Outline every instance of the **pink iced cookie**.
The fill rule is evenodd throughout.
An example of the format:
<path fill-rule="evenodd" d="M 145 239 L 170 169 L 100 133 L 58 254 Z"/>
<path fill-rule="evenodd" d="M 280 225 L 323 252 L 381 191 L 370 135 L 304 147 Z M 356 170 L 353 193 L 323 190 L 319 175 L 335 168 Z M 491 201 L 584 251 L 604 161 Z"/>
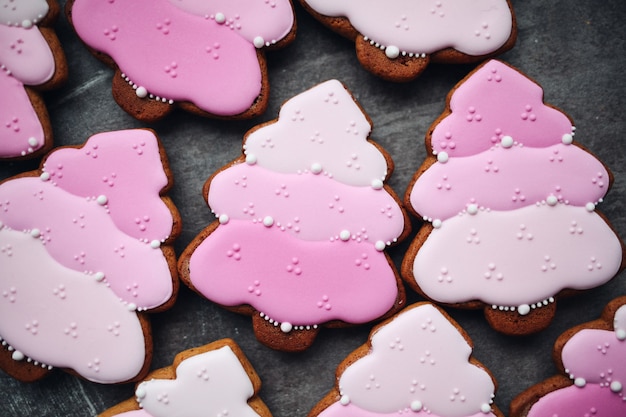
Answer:
<path fill-rule="evenodd" d="M 374 328 L 370 335 L 369 342 L 350 354 L 338 368 L 335 388 L 309 413 L 309 417 L 390 417 L 406 413 L 417 416 L 452 417 L 501 417 L 502 413 L 493 404 L 495 383 L 488 371 L 472 357 L 472 344 L 468 337 L 458 325 L 441 310 L 429 303 L 419 303 L 407 308 L 389 320 Z"/>
<path fill-rule="evenodd" d="M 147 320 L 138 312 L 164 310 L 173 304 L 178 287 L 173 269 L 174 255 L 170 245 L 180 232 L 179 214 L 165 195 L 171 183 L 167 161 L 154 134 L 148 130 L 128 130 L 94 135 L 80 148 L 59 148 L 46 158 L 40 171 L 11 178 L 0 184 L 0 222 L 3 242 L 1 251 L 10 260 L 1 264 L 0 284 L 3 296 L 0 319 L 0 335 L 8 349 L 3 349 L 3 369 L 22 380 L 38 379 L 28 375 L 28 364 L 39 364 L 46 370 L 56 367 L 71 369 L 84 378 L 103 383 L 119 383 L 140 378 L 148 369 L 151 356 L 151 342 Z M 5 360 L 8 353 L 13 360 Z"/>
<path fill-rule="evenodd" d="M 385 252 L 385 248 L 403 238 L 408 231 L 406 216 L 395 195 L 384 183 L 392 169 L 391 162 L 382 150 L 368 140 L 371 128 L 370 121 L 340 82 L 331 79 L 293 98 L 283 105 L 278 119 L 250 131 L 244 140 L 244 155 L 212 176 L 205 185 L 205 197 L 218 220 L 201 232 L 181 256 L 179 268 L 183 281 L 206 298 L 232 310 L 252 315 L 255 332 L 262 343 L 280 350 L 303 350 L 312 343 L 320 325 L 327 323 L 357 324 L 371 322 L 397 309 L 404 297 L 397 275 Z"/>
<path fill-rule="evenodd" d="M 142 382 L 137 385 L 134 398 L 125 401 L 103 412 L 99 417 L 141 417 L 178 416 L 223 416 L 228 415 L 246 417 L 271 417 L 270 411 L 258 395 L 261 383 L 259 378 L 239 347 L 231 339 L 222 339 L 204 346 L 184 351 L 177 355 L 172 366 L 154 371 Z"/>
<path fill-rule="evenodd" d="M 624 360 L 626 356 L 626 297 L 621 297 L 609 302 L 600 319 L 574 327 L 560 336 L 555 345 L 555 356 L 558 368 L 564 375 L 555 376 L 526 390 L 513 400 L 511 407 L 511 417 L 571 416 L 580 416 L 591 415 L 599 417 L 610 417 L 626 415 L 626 364 Z"/>
<path fill-rule="evenodd" d="M 294 39 L 295 27 L 294 14 L 290 0 L 274 1 L 270 3 L 257 3 L 253 8 L 244 2 L 177 0 L 142 0 L 130 2 L 116 1 L 72 0 L 67 5 L 68 15 L 79 37 L 106 62 L 114 65 L 118 73 L 113 82 L 113 96 L 123 109 L 140 120 L 153 121 L 166 115 L 175 103 L 188 110 L 202 115 L 226 118 L 245 118 L 255 116 L 265 111 L 269 92 L 263 48 L 282 46 Z"/>
<path fill-rule="evenodd" d="M 446 110 L 433 124 L 425 141 L 431 153 L 415 175 L 404 198 L 414 213 L 426 222 L 407 253 L 403 265 L 403 277 L 414 289 L 434 301 L 466 308 L 483 308 L 492 327 L 505 333 L 526 334 L 546 328 L 554 314 L 556 296 L 569 289 L 584 290 L 603 285 L 622 269 L 623 249 L 621 241 L 604 218 L 595 210 L 610 188 L 613 176 L 604 165 L 588 151 L 573 142 L 574 130 L 570 118 L 558 109 L 543 103 L 543 92 L 540 86 L 513 68 L 493 59 L 479 67 L 458 84 L 449 96 Z"/>
<path fill-rule="evenodd" d="M 517 31 L 511 3 L 507 0 L 484 0 L 467 2 L 463 0 L 429 1 L 396 0 L 384 2 L 373 0 L 301 0 L 302 4 L 320 21 L 337 32 L 355 41 L 357 56 L 360 62 L 366 69 L 383 78 L 393 81 L 408 81 L 420 75 L 431 61 L 443 63 L 462 63 L 477 62 L 512 48 L 515 42 Z"/>
<path fill-rule="evenodd" d="M 37 156 L 52 147 L 52 132 L 45 105 L 36 90 L 44 90 L 57 87 L 64 82 L 68 74 L 64 55 L 54 32 L 50 27 L 58 15 L 59 5 L 53 0 L 23 0 L 18 2 L 6 2 L 0 9 L 0 87 L 0 159 L 27 158 Z"/>

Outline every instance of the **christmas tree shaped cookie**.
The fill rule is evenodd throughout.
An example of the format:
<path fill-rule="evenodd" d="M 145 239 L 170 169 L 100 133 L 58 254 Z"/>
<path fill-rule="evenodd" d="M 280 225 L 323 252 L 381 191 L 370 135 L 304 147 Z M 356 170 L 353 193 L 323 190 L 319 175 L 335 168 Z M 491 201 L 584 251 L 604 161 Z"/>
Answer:
<path fill-rule="evenodd" d="M 626 297 L 620 297 L 610 302 L 606 307 L 600 319 L 572 328 L 561 335 L 556 342 L 553 356 L 562 375 L 552 377 L 530 388 L 515 398 L 511 404 L 511 417 L 573 416 L 615 417 L 626 415 L 626 339 Z"/>
<path fill-rule="evenodd" d="M 502 413 L 492 404 L 496 387 L 491 374 L 472 356 L 472 343 L 462 329 L 441 310 L 429 303 L 418 303 L 407 308 L 396 316 L 378 326 L 371 332 L 369 342 L 350 354 L 338 367 L 336 387 L 309 412 L 309 417 L 347 417 L 351 416 L 386 417 L 404 414 L 437 417 L 502 417 Z"/>
<path fill-rule="evenodd" d="M 402 268 L 403 276 L 412 288 L 436 302 L 464 308 L 483 308 L 490 325 L 499 331 L 510 334 L 527 334 L 546 328 L 555 313 L 555 300 L 569 290 L 584 290 L 599 286 L 612 278 L 622 268 L 623 254 L 622 243 L 607 222 L 596 210 L 611 185 L 612 177 L 607 168 L 588 151 L 573 142 L 574 128 L 568 116 L 543 102 L 543 92 L 540 86 L 513 68 L 501 62 L 492 60 L 481 66 L 459 83 L 449 96 L 447 109 L 430 128 L 426 140 L 429 156 L 417 172 L 406 193 L 406 205 L 426 222 L 407 252 Z"/>
<path fill-rule="evenodd" d="M 66 369 L 91 381 L 102 383 L 119 383 L 141 378 L 148 370 L 152 354 L 151 332 L 144 312 L 161 311 L 173 305 L 178 287 L 175 271 L 175 257 L 171 244 L 180 231 L 179 215 L 172 203 L 164 194 L 171 184 L 167 160 L 153 131 L 140 129 L 102 133 L 93 136 L 80 148 L 69 147 L 57 149 L 46 158 L 40 170 L 8 179 L 0 184 L 0 335 L 3 347 L 0 351 L 0 367 L 18 380 L 31 381 L 45 376 L 53 367 Z"/>
<path fill-rule="evenodd" d="M 399 278 L 385 252 L 387 246 L 396 242 L 408 234 L 406 216 L 396 196 L 384 183 L 392 171 L 391 161 L 379 147 L 367 139 L 371 129 L 371 122 L 340 82 L 331 79 L 295 97 L 284 104 L 277 120 L 248 131 L 244 140 L 244 155 L 215 173 L 205 184 L 204 194 L 217 220 L 198 235 L 181 256 L 179 267 L 181 279 L 201 295 L 222 306 L 253 317 L 254 330 L 260 341 L 276 349 L 294 351 L 306 349 L 312 342 L 321 324 L 336 326 L 371 322 L 396 310 L 403 304 L 404 294 Z"/>

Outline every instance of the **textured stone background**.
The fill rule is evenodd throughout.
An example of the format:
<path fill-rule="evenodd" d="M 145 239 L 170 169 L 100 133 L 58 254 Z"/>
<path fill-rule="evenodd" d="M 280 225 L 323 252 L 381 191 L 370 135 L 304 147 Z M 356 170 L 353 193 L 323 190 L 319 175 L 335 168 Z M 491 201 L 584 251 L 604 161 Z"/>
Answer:
<path fill-rule="evenodd" d="M 271 96 L 269 109 L 263 116 L 247 122 L 221 122 L 176 112 L 153 126 L 165 145 L 176 183 L 170 194 L 182 214 L 183 231 L 175 246 L 179 254 L 195 235 L 213 219 L 201 196 L 201 187 L 210 174 L 240 154 L 242 137 L 250 127 L 276 117 L 282 102 L 320 82 L 334 77 L 345 83 L 374 121 L 373 138 L 391 154 L 397 168 L 388 183 L 402 196 L 411 177 L 425 157 L 424 136 L 429 125 L 442 112 L 448 91 L 474 67 L 470 66 L 430 66 L 420 79 L 401 86 L 377 79 L 358 66 L 352 44 L 318 24 L 296 4 L 298 27 L 297 39 L 291 46 L 268 55 Z M 626 5 L 623 0 L 513 0 L 520 30 L 516 48 L 500 57 L 535 79 L 545 88 L 545 101 L 563 109 L 574 119 L 577 129 L 576 140 L 594 152 L 615 174 L 615 183 L 600 209 L 607 215 L 622 238 L 626 236 L 626 175 L 625 171 L 626 133 L 625 29 Z M 173 310 L 152 316 L 155 355 L 152 368 L 168 366 L 177 352 L 224 337 L 234 338 L 246 353 L 263 380 L 262 397 L 276 417 L 304 416 L 333 385 L 336 366 L 347 354 L 366 341 L 370 327 L 322 331 L 313 347 L 303 354 L 285 354 L 269 350 L 257 343 L 252 333 L 250 319 L 220 309 L 183 287 Z M 558 303 L 557 317 L 548 330 L 533 336 L 515 339 L 497 334 L 486 325 L 481 312 L 448 310 L 475 341 L 475 356 L 491 370 L 500 385 L 494 402 L 506 413 L 513 397 L 527 387 L 555 373 L 551 355 L 553 342 L 562 331 L 576 324 L 597 318 L 605 304 L 616 296 L 626 294 L 626 276 L 624 272 L 606 286 Z M 95 132 L 147 126 L 132 119 L 115 104 L 110 93 L 112 71 L 87 53 L 62 16 L 56 27 L 69 61 L 70 79 L 65 87 L 45 96 L 53 123 L 56 145 L 81 144 Z M 41 382 L 23 385 L 0 373 L 0 416 L 90 416 L 134 395 L 134 385 L 103 386 L 87 382 L 59 371 Z M 0 163 L 0 179 L 38 166 L 38 161 Z M 390 250 L 393 258 L 399 266 L 408 242 Z M 420 301 L 418 296 L 409 292 L 409 301 Z"/>

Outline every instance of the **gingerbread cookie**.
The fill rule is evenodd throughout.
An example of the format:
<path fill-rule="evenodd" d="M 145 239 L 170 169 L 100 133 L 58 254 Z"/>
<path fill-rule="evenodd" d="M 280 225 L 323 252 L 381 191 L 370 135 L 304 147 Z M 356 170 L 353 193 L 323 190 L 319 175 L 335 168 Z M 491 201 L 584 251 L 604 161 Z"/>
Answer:
<path fill-rule="evenodd" d="M 515 44 L 517 33 L 515 18 L 510 0 L 467 1 L 463 0 L 431 1 L 397 0 L 384 2 L 373 0 L 300 0 L 305 8 L 316 18 L 331 29 L 355 42 L 357 58 L 365 69 L 387 80 L 401 82 L 413 80 L 421 74 L 431 62 L 454 64 L 478 62 L 511 49 Z"/>
<path fill-rule="evenodd" d="M 165 310 L 174 303 L 178 287 L 172 243 L 181 230 L 180 217 L 172 202 L 165 195 L 172 182 L 165 154 L 152 130 L 137 129 L 96 134 L 88 139 L 84 146 L 59 148 L 47 156 L 39 170 L 10 178 L 0 184 L 0 334 L 3 346 L 0 350 L 0 367 L 18 380 L 31 381 L 44 377 L 53 367 L 65 369 L 86 379 L 101 383 L 125 382 L 143 377 L 148 370 L 152 352 L 151 333 L 145 313 Z"/>
<path fill-rule="evenodd" d="M 52 147 L 53 137 L 47 110 L 40 92 L 59 87 L 66 80 L 68 73 L 67 65 L 61 45 L 52 27 L 59 13 L 60 5 L 54 0 L 23 0 L 17 1 L 1 0 L 0 5 L 0 81 L 0 122 L 0 159 L 22 159 L 36 157 L 46 152 Z"/>
<path fill-rule="evenodd" d="M 340 82 L 331 79 L 291 99 L 284 104 L 277 120 L 253 128 L 244 137 L 244 155 L 221 169 L 205 183 L 204 194 L 217 220 L 198 235 L 180 257 L 179 266 L 181 280 L 204 297 L 232 310 L 252 316 L 256 336 L 263 343 L 278 350 L 295 351 L 306 349 L 312 342 L 322 324 L 332 327 L 371 322 L 395 311 L 403 305 L 405 297 L 402 284 L 384 249 L 405 237 L 409 230 L 409 222 L 398 198 L 384 182 L 392 172 L 392 162 L 385 152 L 368 139 L 372 123 Z"/>
<path fill-rule="evenodd" d="M 610 302 L 606 307 L 600 319 L 574 327 L 561 335 L 556 341 L 553 356 L 561 374 L 546 380 L 528 389 L 515 398 L 510 405 L 510 417 L 577 416 L 614 417 L 626 415 L 626 338 L 626 297 L 620 297 Z"/>
<path fill-rule="evenodd" d="M 410 183 L 405 198 L 406 206 L 426 222 L 408 251 L 402 266 L 403 277 L 413 289 L 436 302 L 463 308 L 483 308 L 490 325 L 497 330 L 509 334 L 527 334 L 547 327 L 555 313 L 557 298 L 576 290 L 585 290 L 607 283 L 623 266 L 623 248 L 620 239 L 596 208 L 610 188 L 612 177 L 607 168 L 587 150 L 573 142 L 574 129 L 570 118 L 559 110 L 543 103 L 543 92 L 540 86 L 513 68 L 501 62 L 492 60 L 479 67 L 455 87 L 449 96 L 446 110 L 429 129 L 426 139 L 429 155 Z"/>
<path fill-rule="evenodd" d="M 223 339 L 204 346 L 184 351 L 176 356 L 172 366 L 154 371 L 136 387 L 136 397 L 121 403 L 105 411 L 98 417 L 154 417 L 167 415 L 206 416 L 271 417 L 270 411 L 258 395 L 261 385 L 259 377 L 239 347 L 231 339 Z"/>
<path fill-rule="evenodd" d="M 336 384 L 329 394 L 316 405 L 307 417 L 329 417 L 352 416 L 384 417 L 407 414 L 428 415 L 434 417 L 502 417 L 503 413 L 492 403 L 495 396 L 496 383 L 488 371 L 472 355 L 472 343 L 468 336 L 446 313 L 429 303 L 419 303 L 408 307 L 392 318 L 374 328 L 367 343 L 350 354 L 338 367 Z"/>
<path fill-rule="evenodd" d="M 139 0 L 131 1 L 69 0 L 66 7 L 68 17 L 78 35 L 96 56 L 114 68 L 116 72 L 113 81 L 113 98 L 127 113 L 142 121 L 155 121 L 165 116 L 176 105 L 195 114 L 224 118 L 248 118 L 260 115 L 267 107 L 269 88 L 264 50 L 282 47 L 295 39 L 295 20 L 291 0 L 274 0 L 270 2 L 254 2 L 226 0 L 201 1 L 193 0 Z"/>

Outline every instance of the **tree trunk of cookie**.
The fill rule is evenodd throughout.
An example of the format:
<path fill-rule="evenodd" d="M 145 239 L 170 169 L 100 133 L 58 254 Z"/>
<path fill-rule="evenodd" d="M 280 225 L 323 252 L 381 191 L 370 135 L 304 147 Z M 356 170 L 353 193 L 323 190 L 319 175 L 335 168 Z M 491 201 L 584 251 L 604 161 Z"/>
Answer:
<path fill-rule="evenodd" d="M 252 317 L 253 325 L 253 329 L 256 337 L 261 343 L 270 348 L 277 350 L 289 352 L 300 352 L 305 350 L 311 346 L 319 331 L 319 328 L 301 329 L 294 328 L 287 332 L 283 331 L 280 326 L 269 322 L 257 312 Z"/>
<path fill-rule="evenodd" d="M 47 367 L 43 367 L 40 365 L 36 365 L 31 361 L 27 361 L 27 359 L 15 360 L 13 357 L 13 352 L 9 351 L 6 347 L 2 346 L 0 349 L 0 368 L 10 376 L 22 382 L 33 382 L 41 379 L 48 375 L 50 371 Z"/>
<path fill-rule="evenodd" d="M 553 319 L 556 311 L 556 302 L 552 302 L 547 305 L 531 309 L 529 313 L 525 315 L 521 315 L 518 311 L 503 311 L 497 308 L 493 308 L 487 305 L 484 309 L 484 315 L 489 324 L 494 330 L 507 335 L 518 336 L 527 335 L 538 332 L 547 328 Z"/>
<path fill-rule="evenodd" d="M 375 75 L 387 80 L 397 82 L 408 82 L 418 77 L 426 68 L 430 60 L 429 54 L 423 57 L 403 55 L 401 51 L 399 56 L 392 58 L 388 57 L 386 51 L 376 46 L 376 42 L 372 45 L 370 40 L 366 40 L 363 36 L 358 36 L 355 41 L 357 57 L 360 63 L 369 71 Z"/>

